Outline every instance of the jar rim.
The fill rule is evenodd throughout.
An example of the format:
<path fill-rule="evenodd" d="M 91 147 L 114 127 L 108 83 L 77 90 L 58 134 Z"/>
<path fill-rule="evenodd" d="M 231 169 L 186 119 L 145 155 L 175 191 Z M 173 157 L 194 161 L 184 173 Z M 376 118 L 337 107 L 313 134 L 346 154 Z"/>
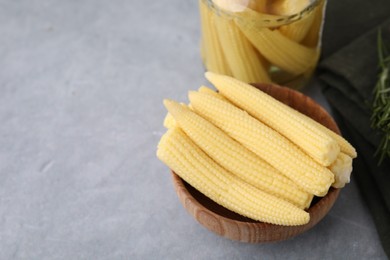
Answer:
<path fill-rule="evenodd" d="M 263 16 L 259 20 L 265 25 L 271 27 L 275 27 L 288 24 L 298 20 L 315 9 L 322 2 L 327 0 L 313 0 L 309 5 L 299 12 L 294 14 L 288 15 L 281 15 L 269 14 L 257 13 Z M 243 15 L 249 8 L 248 8 L 241 12 L 232 12 L 221 8 L 214 3 L 213 0 L 201 0 L 215 13 L 220 16 L 224 16 L 230 19 L 239 19 L 241 20 L 249 18 L 244 18 Z M 255 12 L 257 11 L 252 11 Z"/>

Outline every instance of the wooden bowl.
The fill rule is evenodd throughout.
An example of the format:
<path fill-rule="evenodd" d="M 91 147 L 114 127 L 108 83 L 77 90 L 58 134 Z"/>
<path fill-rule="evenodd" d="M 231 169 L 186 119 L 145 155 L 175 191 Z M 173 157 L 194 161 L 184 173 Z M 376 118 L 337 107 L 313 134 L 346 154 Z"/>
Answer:
<path fill-rule="evenodd" d="M 308 211 L 310 215 L 310 222 L 304 225 L 298 226 L 283 226 L 270 224 L 257 221 L 247 218 L 231 211 L 217 204 L 208 198 L 188 184 L 172 171 L 173 182 L 177 194 L 181 202 L 186 209 L 198 222 L 209 230 L 221 236 L 234 240 L 251 243 L 258 243 L 280 241 L 288 239 L 298 235 L 308 230 L 318 223 L 328 212 L 331 208 L 339 195 L 339 189 L 331 188 L 326 196 L 321 198 L 315 197 Z M 301 93 L 288 88 L 267 84 L 252 84 L 258 88 L 284 103 L 312 118 L 337 133 L 340 133 L 337 125 L 330 115 L 319 105 L 315 101 Z"/>

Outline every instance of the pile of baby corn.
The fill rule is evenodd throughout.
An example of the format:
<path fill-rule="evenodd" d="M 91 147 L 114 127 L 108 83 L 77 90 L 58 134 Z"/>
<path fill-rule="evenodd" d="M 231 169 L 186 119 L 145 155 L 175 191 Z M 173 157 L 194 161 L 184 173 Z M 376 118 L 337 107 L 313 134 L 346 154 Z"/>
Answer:
<path fill-rule="evenodd" d="M 168 111 L 164 124 L 168 129 L 159 142 L 157 153 L 158 158 L 189 184 L 214 201 L 232 211 L 255 220 L 280 225 L 302 225 L 308 223 L 310 219 L 309 213 L 305 211 L 309 206 L 314 196 L 324 197 L 331 186 L 339 189 L 348 183 L 352 169 L 352 159 L 357 156 L 355 149 L 342 137 L 308 117 L 248 84 L 228 76 L 206 72 L 206 78 L 218 89 L 218 93 L 204 86 L 197 91 L 189 91 L 190 105 L 182 104 L 169 100 L 164 100 L 164 104 Z"/>
<path fill-rule="evenodd" d="M 208 71 L 232 76 L 245 82 L 272 82 L 269 72 L 272 67 L 277 67 L 292 77 L 299 75 L 310 75 L 319 57 L 319 50 L 318 46 L 323 16 L 323 6 L 325 1 L 320 1 L 312 10 L 308 10 L 302 18 L 292 22 L 285 21 L 289 16 L 297 14 L 310 5 L 311 0 L 265 0 L 261 1 L 249 0 L 199 0 L 199 4 L 202 35 L 202 53 L 203 61 Z"/>

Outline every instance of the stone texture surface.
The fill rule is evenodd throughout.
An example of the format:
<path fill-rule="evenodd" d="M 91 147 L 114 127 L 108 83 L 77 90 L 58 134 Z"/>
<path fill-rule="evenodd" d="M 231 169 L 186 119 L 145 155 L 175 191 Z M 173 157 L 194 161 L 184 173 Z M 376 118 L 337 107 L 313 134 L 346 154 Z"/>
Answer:
<path fill-rule="evenodd" d="M 330 214 L 317 226 L 305 234 L 285 242 L 259 245 L 238 243 L 218 237 L 197 224 L 184 210 L 174 192 L 168 169 L 155 157 L 156 145 L 164 131 L 162 121 L 166 113 L 161 100 L 166 97 L 187 102 L 186 91 L 207 83 L 204 78 L 199 51 L 199 28 L 197 1 L 164 0 L 160 1 L 90 0 L 74 1 L 44 0 L 12 1 L 0 0 L 0 255 L 0 259 L 366 259 L 385 259 L 371 218 L 353 182 L 344 189 Z M 324 102 L 315 85 L 305 91 L 318 100 Z"/>

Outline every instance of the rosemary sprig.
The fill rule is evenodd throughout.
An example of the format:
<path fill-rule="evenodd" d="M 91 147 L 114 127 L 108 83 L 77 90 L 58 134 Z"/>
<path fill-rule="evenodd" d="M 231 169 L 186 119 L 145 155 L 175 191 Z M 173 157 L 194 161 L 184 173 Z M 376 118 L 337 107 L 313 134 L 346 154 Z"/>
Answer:
<path fill-rule="evenodd" d="M 390 55 L 388 47 L 384 42 L 382 36 L 381 30 L 379 30 L 378 33 L 377 43 L 379 63 L 379 67 L 380 71 L 378 77 L 373 93 L 372 113 L 371 120 L 371 127 L 380 131 L 383 136 L 382 137 L 379 145 L 375 154 L 375 156 L 379 156 L 379 160 L 378 164 L 381 164 L 386 157 L 390 158 L 390 73 Z"/>

